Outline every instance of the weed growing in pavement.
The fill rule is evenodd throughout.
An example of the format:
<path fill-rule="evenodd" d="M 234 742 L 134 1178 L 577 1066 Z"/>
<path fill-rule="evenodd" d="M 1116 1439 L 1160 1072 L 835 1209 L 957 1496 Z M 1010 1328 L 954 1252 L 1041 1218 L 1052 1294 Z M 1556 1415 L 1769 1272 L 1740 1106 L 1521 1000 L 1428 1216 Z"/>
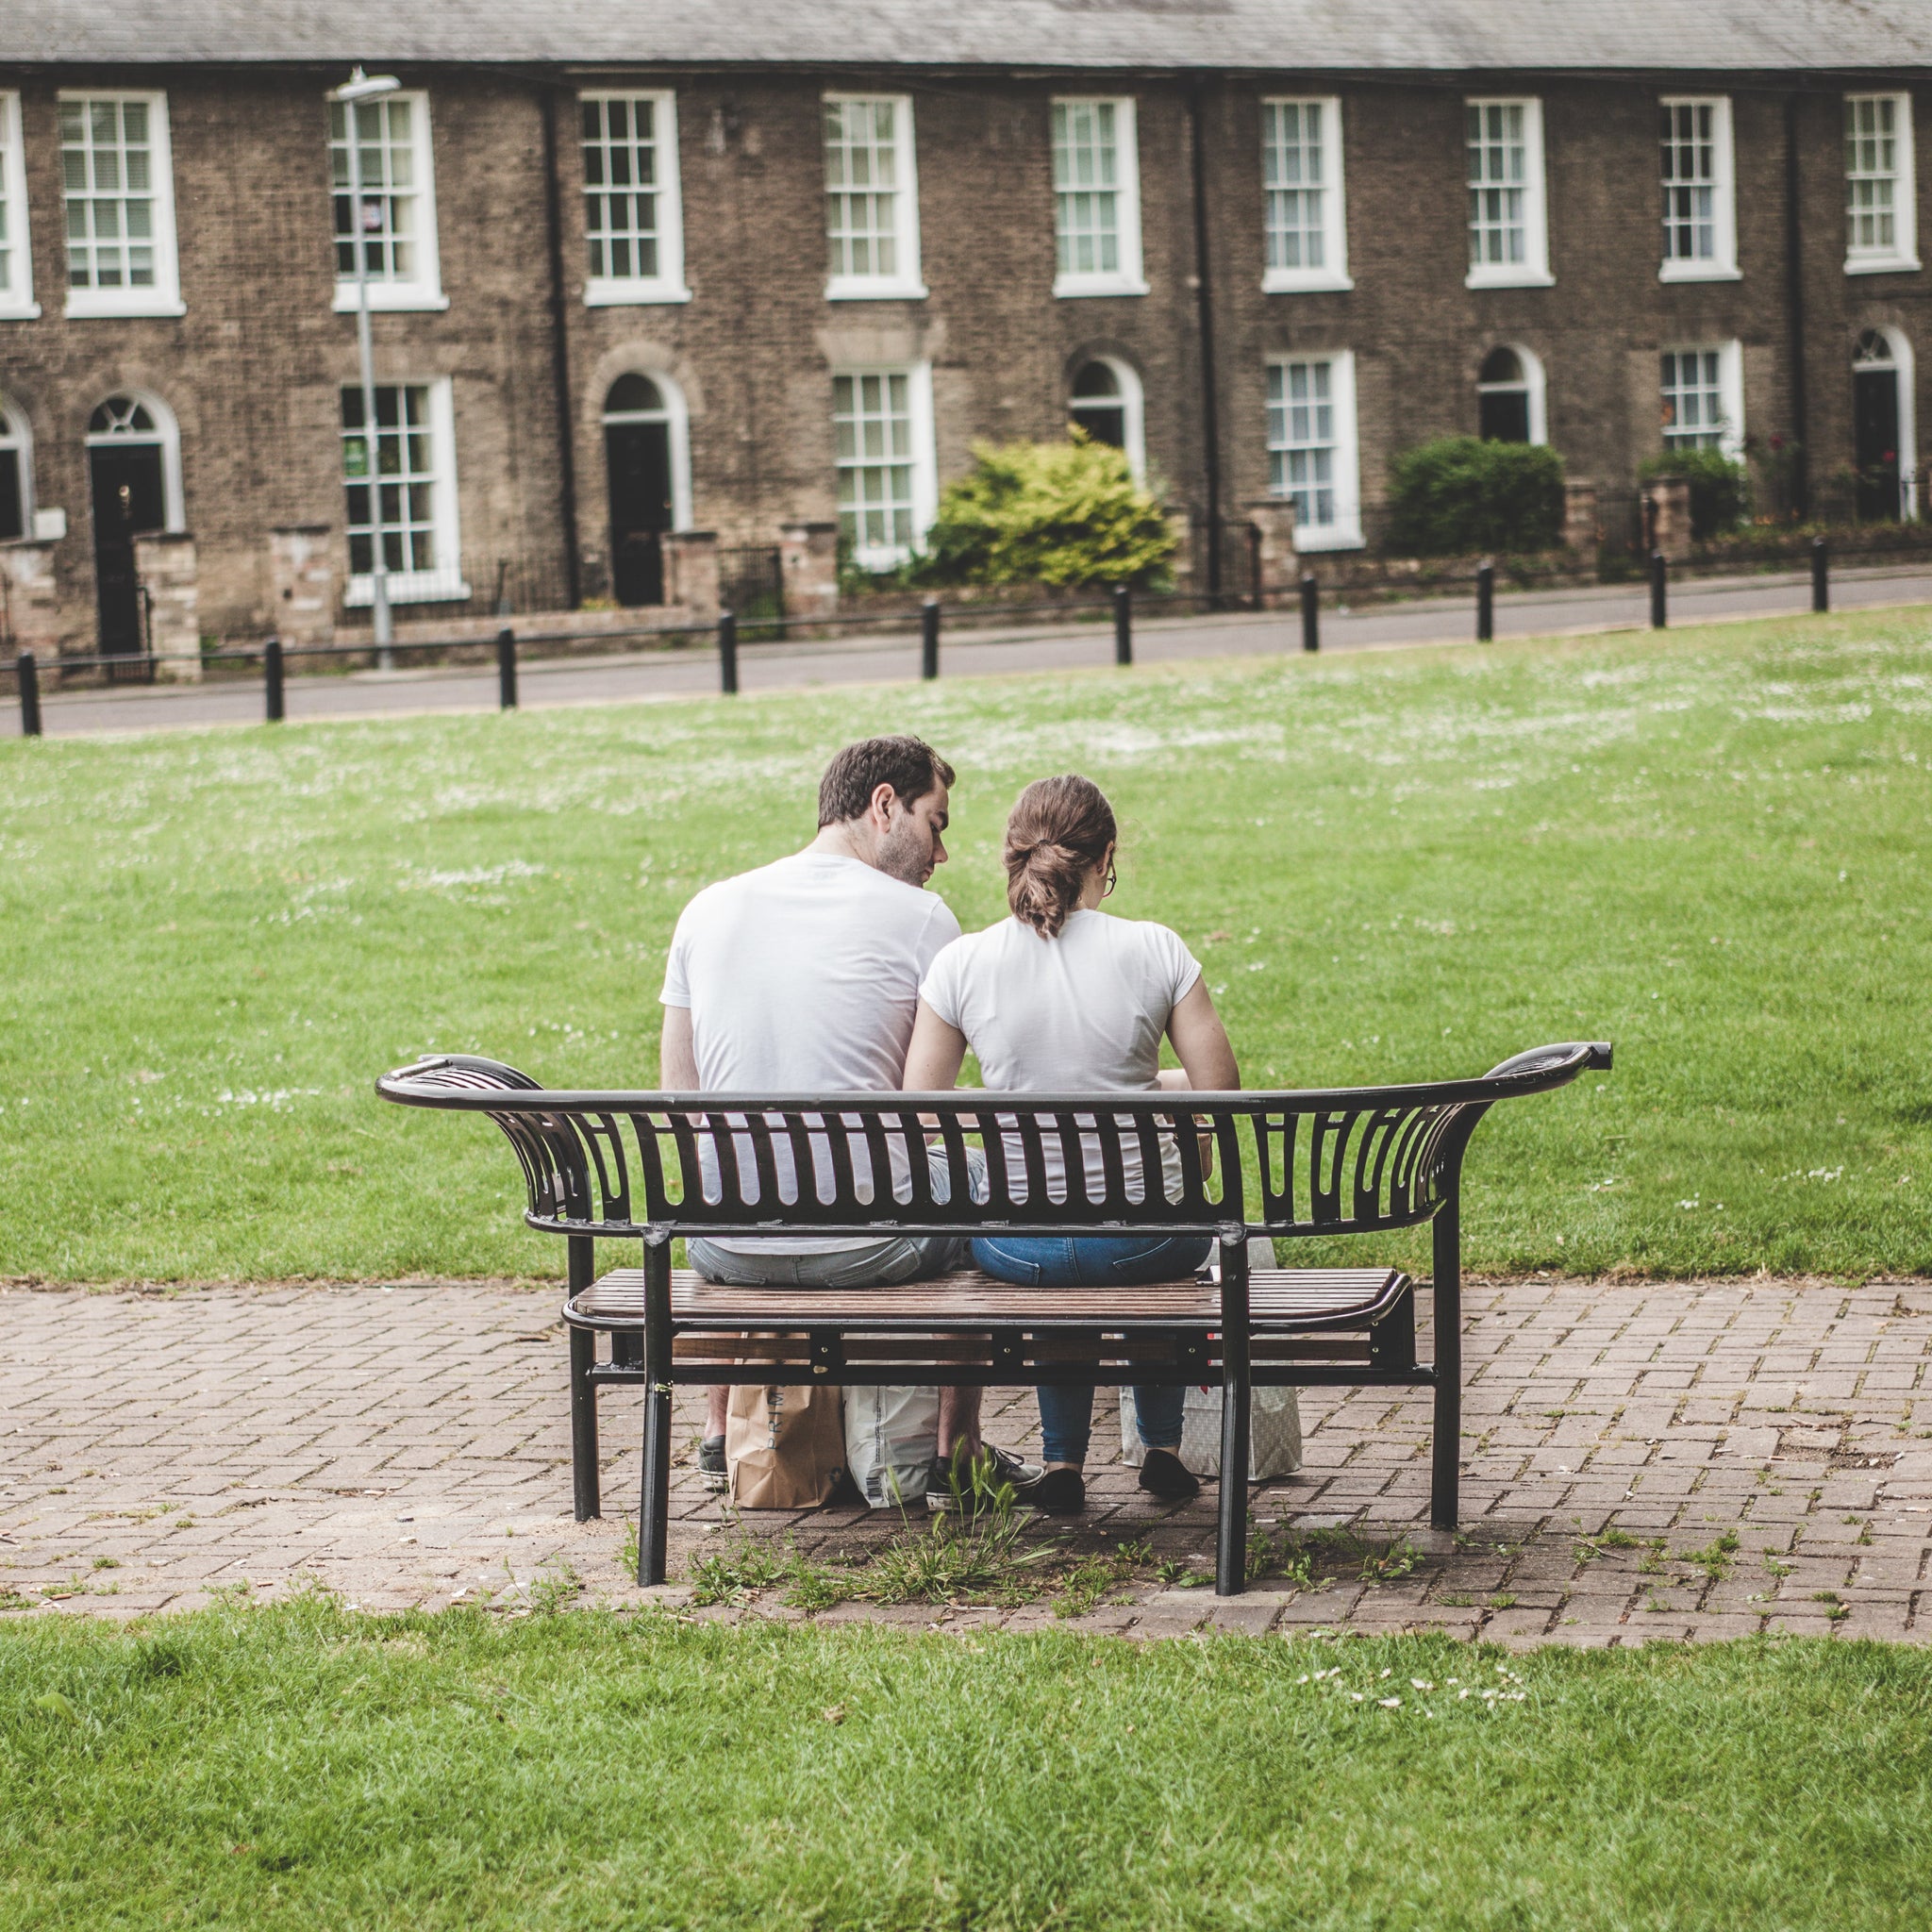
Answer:
<path fill-rule="evenodd" d="M 1675 1560 L 1703 1571 L 1711 1582 L 1723 1581 L 1730 1574 L 1740 1544 L 1740 1538 L 1735 1529 L 1725 1531 L 1705 1548 L 1685 1553 Z"/>

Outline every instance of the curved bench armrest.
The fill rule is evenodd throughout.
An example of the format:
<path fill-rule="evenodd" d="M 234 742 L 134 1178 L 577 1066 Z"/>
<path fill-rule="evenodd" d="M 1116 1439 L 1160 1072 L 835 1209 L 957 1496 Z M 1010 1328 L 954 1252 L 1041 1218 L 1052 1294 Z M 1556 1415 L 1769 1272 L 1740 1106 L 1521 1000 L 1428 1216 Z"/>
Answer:
<path fill-rule="evenodd" d="M 1566 1068 L 1571 1077 L 1587 1069 L 1608 1071 L 1612 1067 L 1613 1050 L 1610 1041 L 1556 1043 L 1521 1053 L 1489 1071 L 1486 1079 L 1543 1077 Z"/>

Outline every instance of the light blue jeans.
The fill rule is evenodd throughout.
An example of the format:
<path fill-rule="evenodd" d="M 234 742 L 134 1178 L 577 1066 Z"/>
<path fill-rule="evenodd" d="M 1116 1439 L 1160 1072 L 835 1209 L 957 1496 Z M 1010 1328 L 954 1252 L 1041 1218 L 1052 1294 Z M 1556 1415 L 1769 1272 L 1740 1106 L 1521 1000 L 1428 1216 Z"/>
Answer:
<path fill-rule="evenodd" d="M 1156 1283 L 1188 1278 L 1208 1259 L 1212 1238 L 1152 1236 L 1057 1238 L 1005 1235 L 974 1240 L 971 1249 L 975 1266 L 1002 1280 L 1027 1286 L 1099 1286 Z M 1091 1438 L 1092 1387 L 1041 1387 L 1037 1388 L 1045 1462 L 1083 1465 Z M 1139 1432 L 1145 1446 L 1177 1451 L 1182 1438 L 1185 1390 L 1181 1387 L 1136 1386 L 1132 1391 Z"/>

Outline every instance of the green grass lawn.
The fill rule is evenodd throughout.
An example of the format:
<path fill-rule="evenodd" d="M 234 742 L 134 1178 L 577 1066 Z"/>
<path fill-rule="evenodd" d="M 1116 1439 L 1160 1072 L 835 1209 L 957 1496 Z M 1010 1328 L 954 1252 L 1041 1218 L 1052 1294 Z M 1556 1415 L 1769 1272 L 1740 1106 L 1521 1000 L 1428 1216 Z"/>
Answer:
<path fill-rule="evenodd" d="M 1912 612 L 1768 623 L 1608 640 L 1028 677 L 725 701 L 0 744 L 0 1273 L 74 1279 L 550 1272 L 559 1245 L 525 1232 L 512 1157 L 485 1124 L 386 1108 L 370 1092 L 374 1075 L 426 1048 L 484 1051 L 560 1086 L 651 1083 L 663 957 L 676 911 L 699 885 L 804 843 L 819 769 L 839 742 L 874 729 L 917 728 L 958 762 L 955 857 L 937 882 L 970 928 L 1003 912 L 995 852 L 1005 808 L 1028 777 L 1078 767 L 1113 794 L 1126 840 L 1119 910 L 1174 924 L 1205 958 L 1250 1084 L 1309 1085 L 1468 1074 L 1546 1040 L 1613 1038 L 1617 1072 L 1495 1113 L 1474 1143 L 1465 1229 L 1473 1267 L 1581 1271 L 1932 1271 L 1932 1058 L 1924 1018 L 1932 968 L 1932 621 Z"/>
<path fill-rule="evenodd" d="M 122 1926 L 972 1928 L 1420 1927 L 1435 1932 L 1719 1932 L 1923 1927 L 1932 1843 L 1932 1657 L 1916 1649 L 1803 1641 L 1508 1657 L 1440 1639 L 1131 1644 L 1063 1635 L 917 1638 L 881 1630 L 685 1625 L 658 1615 L 574 1614 L 504 1625 L 477 1613 L 358 1619 L 316 1603 L 271 1611 L 213 1611 L 130 1633 L 47 1618 L 0 1630 L 0 1924 L 46 1929 Z"/>

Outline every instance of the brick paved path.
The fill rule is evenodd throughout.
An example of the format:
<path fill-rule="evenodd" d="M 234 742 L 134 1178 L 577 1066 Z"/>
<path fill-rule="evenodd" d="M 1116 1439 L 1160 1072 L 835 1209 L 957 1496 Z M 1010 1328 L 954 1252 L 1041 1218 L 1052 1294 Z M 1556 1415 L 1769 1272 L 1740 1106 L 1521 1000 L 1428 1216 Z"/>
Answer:
<path fill-rule="evenodd" d="M 1424 1555 L 1410 1574 L 1365 1585 L 1359 1551 L 1307 1590 L 1266 1579 L 1237 1603 L 1146 1583 L 1080 1621 L 1087 1627 L 1157 1636 L 1203 1627 L 1437 1628 L 1519 1642 L 1619 1643 L 1782 1630 L 1932 1641 L 1932 1282 L 1843 1288 L 1816 1282 L 1596 1285 L 1541 1280 L 1474 1288 L 1469 1296 L 1463 1534 L 1427 1530 L 1427 1403 L 1397 1391 L 1307 1391 L 1304 1473 L 1256 1492 L 1262 1527 L 1355 1526 L 1379 1545 L 1407 1539 Z M 125 1615 L 192 1607 L 239 1585 L 268 1601 L 312 1577 L 367 1608 L 483 1599 L 512 1606 L 573 1574 L 597 1601 L 639 1601 L 623 1567 L 625 1521 L 571 1521 L 563 1345 L 554 1291 L 453 1284 L 406 1287 L 225 1288 L 167 1294 L 0 1289 L 0 1607 L 29 1614 Z M 1179 1511 L 1153 1504 L 1111 1458 L 1118 1424 L 1105 1393 L 1097 1419 L 1092 1506 L 1068 1547 L 1095 1551 L 1144 1534 L 1159 1556 L 1204 1565 L 1212 1545 L 1212 1494 Z M 751 1535 L 793 1538 L 808 1554 L 857 1556 L 898 1526 L 859 1509 L 748 1519 Z M 728 1549 L 743 1535 L 691 1478 L 687 1453 L 675 1498 L 674 1576 L 700 1548 Z M 606 1495 L 614 1512 L 636 1503 L 638 1402 L 626 1393 L 606 1396 Z M 1045 1605 L 1016 1611 L 874 1610 L 849 1604 L 826 1614 L 952 1623 L 1052 1621 Z M 1035 1414 L 1028 1391 L 991 1397 L 994 1440 L 1019 1444 Z"/>

